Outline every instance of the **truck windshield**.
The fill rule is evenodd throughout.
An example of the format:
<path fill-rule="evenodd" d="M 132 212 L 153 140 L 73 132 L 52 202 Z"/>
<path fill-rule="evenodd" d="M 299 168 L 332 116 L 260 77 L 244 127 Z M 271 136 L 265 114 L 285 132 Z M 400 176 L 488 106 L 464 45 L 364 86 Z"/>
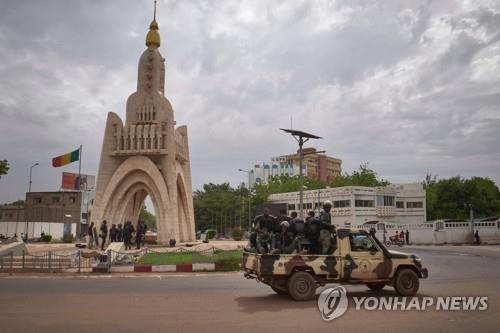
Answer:
<path fill-rule="evenodd" d="M 371 238 L 366 234 L 350 234 L 349 239 L 350 241 L 351 251 L 377 251 L 378 249 Z"/>

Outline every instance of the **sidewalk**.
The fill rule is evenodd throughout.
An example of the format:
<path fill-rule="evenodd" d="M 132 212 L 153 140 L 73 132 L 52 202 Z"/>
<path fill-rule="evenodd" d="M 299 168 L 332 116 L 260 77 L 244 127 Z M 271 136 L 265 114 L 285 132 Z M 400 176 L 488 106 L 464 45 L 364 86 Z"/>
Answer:
<path fill-rule="evenodd" d="M 398 251 L 408 249 L 408 250 L 417 252 L 420 251 L 447 252 L 451 252 L 460 254 L 464 254 L 491 257 L 500 258 L 500 245 L 407 245 L 402 247 L 390 247 L 389 249 Z"/>

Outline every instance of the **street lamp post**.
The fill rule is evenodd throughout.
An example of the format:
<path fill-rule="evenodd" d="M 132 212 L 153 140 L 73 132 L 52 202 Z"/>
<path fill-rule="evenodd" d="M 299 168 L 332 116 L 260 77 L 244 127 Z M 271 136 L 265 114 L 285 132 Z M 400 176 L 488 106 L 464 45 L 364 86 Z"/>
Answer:
<path fill-rule="evenodd" d="M 299 217 L 303 220 L 303 155 L 303 144 L 310 139 L 321 139 L 321 137 L 305 132 L 297 130 L 289 129 L 280 129 L 283 131 L 292 135 L 297 141 L 299 145 L 299 168 L 300 166 L 299 175 L 299 213 Z"/>
<path fill-rule="evenodd" d="M 251 192 L 250 194 L 251 188 L 251 171 L 248 170 L 238 169 L 238 171 L 247 173 L 248 177 L 248 232 L 251 232 Z"/>
<path fill-rule="evenodd" d="M 29 186 L 28 193 L 31 193 L 32 183 L 32 169 L 40 164 L 37 162 L 30 167 L 29 180 Z M 25 236 L 27 240 L 28 238 L 28 234 L 29 226 L 27 210 L 26 211 L 27 206 L 27 202 L 25 202 L 25 215 L 26 225 Z"/>
<path fill-rule="evenodd" d="M 39 163 L 36 163 L 30 167 L 30 171 L 29 186 L 29 192 L 28 190 L 29 194 L 31 192 L 32 182 L 32 172 L 33 168 L 39 165 Z"/>
<path fill-rule="evenodd" d="M 465 205 L 469 207 L 470 223 L 471 238 L 471 242 L 474 243 L 474 216 L 473 205 L 470 203 L 469 203 Z"/>

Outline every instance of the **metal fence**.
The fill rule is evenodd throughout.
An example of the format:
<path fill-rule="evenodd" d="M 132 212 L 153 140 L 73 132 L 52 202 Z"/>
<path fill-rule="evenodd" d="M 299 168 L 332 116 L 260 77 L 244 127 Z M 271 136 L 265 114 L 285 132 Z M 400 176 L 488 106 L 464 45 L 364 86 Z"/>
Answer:
<path fill-rule="evenodd" d="M 177 248 L 174 250 L 170 248 L 145 248 L 135 251 L 120 252 L 111 250 L 104 252 L 79 250 L 70 254 L 64 254 L 51 251 L 36 253 L 30 253 L 23 251 L 22 256 L 14 256 L 12 252 L 0 255 L 0 272 L 4 273 L 23 272 L 36 272 L 47 273 L 70 272 L 79 272 L 90 270 L 97 267 L 109 273 L 111 266 L 130 265 L 137 264 L 145 254 L 174 254 L 178 253 L 193 254 L 197 254 L 209 257 L 215 257 L 219 252 L 234 251 L 213 247 L 205 249 L 195 249 Z"/>
<path fill-rule="evenodd" d="M 13 260 L 14 256 L 12 250 L 11 252 L 5 253 L 0 255 L 0 272 L 7 272 L 10 274 L 14 273 L 13 272 Z"/>
<path fill-rule="evenodd" d="M 85 253 L 79 250 L 71 254 L 63 254 L 51 251 L 36 253 L 30 253 L 23 251 L 22 256 L 14 256 L 12 252 L 4 255 L 0 256 L 0 272 L 6 272 L 10 273 L 17 272 L 33 272 L 54 273 L 66 271 L 71 271 L 80 272 L 84 269 L 90 269 L 98 263 L 98 253 L 94 251 L 94 253 Z"/>

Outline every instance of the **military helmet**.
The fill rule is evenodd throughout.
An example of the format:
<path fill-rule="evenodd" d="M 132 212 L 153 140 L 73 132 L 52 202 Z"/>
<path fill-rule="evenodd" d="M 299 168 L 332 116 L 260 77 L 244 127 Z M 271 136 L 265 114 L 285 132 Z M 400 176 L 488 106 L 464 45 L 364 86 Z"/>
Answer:
<path fill-rule="evenodd" d="M 283 227 L 283 226 L 287 228 L 291 227 L 290 226 L 289 222 L 287 221 L 282 221 L 280 224 L 281 227 Z"/>
<path fill-rule="evenodd" d="M 330 200 L 326 200 L 323 204 L 323 206 L 327 206 L 332 207 L 332 202 Z"/>

